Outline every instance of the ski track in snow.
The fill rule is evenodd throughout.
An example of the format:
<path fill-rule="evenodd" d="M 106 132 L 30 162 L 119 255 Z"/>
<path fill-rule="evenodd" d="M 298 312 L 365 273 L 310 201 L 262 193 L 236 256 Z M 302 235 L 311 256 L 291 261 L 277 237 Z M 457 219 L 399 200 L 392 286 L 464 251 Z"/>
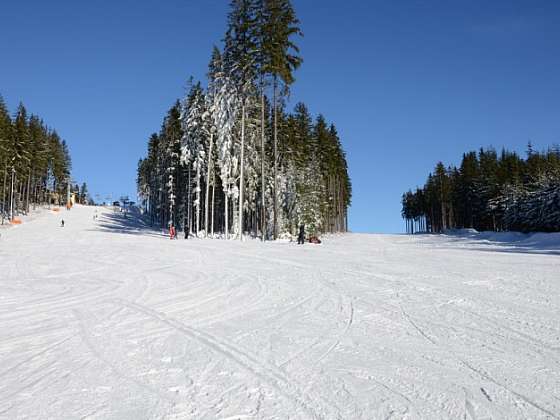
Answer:
<path fill-rule="evenodd" d="M 446 236 L 350 235 L 327 237 L 322 246 L 214 240 L 171 240 L 129 216 L 127 220 L 110 209 L 78 207 L 58 215 L 44 211 L 29 223 L 3 231 L 0 243 L 0 419 L 307 419 L 560 419 L 560 256 L 556 253 L 507 248 L 500 244 Z M 67 226 L 59 228 L 59 218 L 64 218 Z M 94 210 L 103 214 L 94 222 Z"/>

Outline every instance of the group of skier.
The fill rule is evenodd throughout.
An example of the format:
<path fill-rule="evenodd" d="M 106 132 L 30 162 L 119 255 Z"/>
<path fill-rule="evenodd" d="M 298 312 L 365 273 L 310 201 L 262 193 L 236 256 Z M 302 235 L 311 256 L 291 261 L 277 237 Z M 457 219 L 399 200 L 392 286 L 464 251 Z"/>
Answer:
<path fill-rule="evenodd" d="M 171 224 L 169 230 L 169 235 L 171 240 L 176 239 L 178 239 L 178 234 L 176 229 L 175 226 Z M 189 235 L 189 232 L 187 227 L 185 227 L 184 234 L 184 239 L 188 239 Z"/>
<path fill-rule="evenodd" d="M 304 244 L 305 242 L 305 227 L 302 223 L 299 228 L 299 231 L 297 243 L 300 244 Z M 169 228 L 169 235 L 171 240 L 177 239 L 177 232 L 175 227 L 172 223 Z M 316 243 L 321 243 L 319 239 L 315 237 L 311 237 L 309 242 Z M 187 227 L 185 227 L 184 235 L 184 239 L 188 239 L 189 235 L 189 232 Z"/>

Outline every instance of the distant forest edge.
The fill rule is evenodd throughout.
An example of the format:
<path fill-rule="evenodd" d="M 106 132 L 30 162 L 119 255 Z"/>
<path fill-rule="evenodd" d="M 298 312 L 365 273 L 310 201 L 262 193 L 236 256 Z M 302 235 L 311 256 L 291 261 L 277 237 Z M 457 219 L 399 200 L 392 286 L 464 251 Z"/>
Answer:
<path fill-rule="evenodd" d="M 61 139 L 56 130 L 47 126 L 45 122 L 37 115 L 29 115 L 24 105 L 20 103 L 13 118 L 10 117 L 9 111 L 1 95 L 0 98 L 0 209 L 2 224 L 5 219 L 10 219 L 21 214 L 28 214 L 31 205 L 53 203 L 59 205 L 66 203 L 69 188 L 79 201 L 86 202 L 87 188 L 84 183 L 81 188 L 70 183 L 71 160 L 69 150 L 65 141 Z"/>
<path fill-rule="evenodd" d="M 402 216 L 406 222 L 407 233 L 424 232 L 441 232 L 447 229 L 470 228 L 482 231 L 560 232 L 560 147 L 555 145 L 544 152 L 536 152 L 529 142 L 526 159 L 513 152 L 504 150 L 499 154 L 492 148 L 464 154 L 460 167 L 446 167 L 440 162 L 436 165 L 433 174 L 429 174 L 425 187 L 406 192 L 402 197 Z"/>
<path fill-rule="evenodd" d="M 295 12 L 289 0 L 234 0 L 230 4 L 223 49 L 214 48 L 209 65 L 207 87 L 191 80 L 186 97 L 171 108 L 164 119 L 161 130 L 149 138 L 147 156 L 139 161 L 137 183 L 142 205 L 152 224 L 166 228 L 171 226 L 198 235 L 216 234 L 241 238 L 246 234 L 265 239 L 295 234 L 302 223 L 310 234 L 347 231 L 347 211 L 351 198 L 351 187 L 346 158 L 336 128 L 321 115 L 313 119 L 304 103 L 297 104 L 292 114 L 286 111 L 285 102 L 294 79 L 293 72 L 303 63 L 294 39 L 301 34 Z"/>

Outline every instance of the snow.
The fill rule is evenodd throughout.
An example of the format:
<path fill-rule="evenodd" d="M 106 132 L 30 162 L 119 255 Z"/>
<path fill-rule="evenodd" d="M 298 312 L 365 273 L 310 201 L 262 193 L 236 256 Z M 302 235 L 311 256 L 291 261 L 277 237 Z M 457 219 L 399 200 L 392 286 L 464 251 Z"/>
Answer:
<path fill-rule="evenodd" d="M 519 251 L 543 253 L 560 254 L 560 232 L 550 233 L 533 233 L 511 232 L 493 232 L 491 231 L 479 232 L 474 229 L 454 229 L 450 230 L 446 230 L 445 235 L 452 237 L 457 237 L 462 241 L 465 239 L 470 239 L 464 245 L 472 249 L 474 245 L 489 245 L 493 247 L 497 247 L 501 250 Z"/>
<path fill-rule="evenodd" d="M 517 419 L 560 418 L 560 261 L 558 236 L 539 235 L 511 242 L 478 238 L 474 233 L 439 236 L 421 236 L 351 234 L 325 238 L 322 246 L 216 240 L 172 240 L 128 217 L 107 209 L 79 207 L 56 214 L 46 212 L 28 223 L 2 231 L 0 246 L 0 418 L 179 419 L 279 419 L 492 418 Z M 94 211 L 104 213 L 94 222 Z M 59 227 L 62 216 L 67 225 Z"/>

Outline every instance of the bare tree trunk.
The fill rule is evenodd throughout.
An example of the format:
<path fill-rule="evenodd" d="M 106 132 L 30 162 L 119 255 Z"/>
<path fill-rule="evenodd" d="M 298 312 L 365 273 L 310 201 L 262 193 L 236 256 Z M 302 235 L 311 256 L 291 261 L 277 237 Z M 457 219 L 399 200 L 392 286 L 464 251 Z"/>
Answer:
<path fill-rule="evenodd" d="M 342 186 L 341 181 L 339 178 L 337 181 L 337 233 L 338 233 L 342 232 L 343 228 L 343 222 L 342 201 Z"/>
<path fill-rule="evenodd" d="M 45 196 L 48 207 L 50 210 L 50 204 L 51 204 L 50 200 L 49 187 L 48 182 L 49 184 L 49 169 L 47 164 L 47 167 L 45 179 Z"/>
<path fill-rule="evenodd" d="M 32 189 L 33 193 L 32 197 L 33 209 L 34 210 L 36 209 L 36 205 L 38 201 L 38 195 L 37 188 L 38 190 L 37 180 L 34 174 L 33 176 L 32 185 L 33 185 Z"/>
<path fill-rule="evenodd" d="M 13 220 L 14 216 L 14 186 L 16 173 L 14 167 L 12 167 L 11 189 L 10 198 L 10 221 Z"/>
<path fill-rule="evenodd" d="M 336 185 L 334 181 L 333 182 L 333 177 L 332 175 L 328 178 L 330 178 L 330 184 L 331 184 L 330 188 L 331 200 L 332 200 L 331 205 L 331 216 L 330 225 L 331 233 L 337 232 L 336 231 Z"/>
<path fill-rule="evenodd" d="M 273 208 L 274 206 L 273 227 L 273 237 L 275 241 L 277 238 L 277 215 L 278 211 L 277 202 L 277 162 L 278 158 L 277 153 L 277 134 L 278 130 L 277 123 L 277 77 L 278 76 L 274 75 L 273 97 L 274 127 L 274 169 L 273 173 L 274 179 Z"/>
<path fill-rule="evenodd" d="M 31 172 L 28 176 L 27 184 L 26 201 L 26 214 L 29 213 L 29 199 L 31 180 Z"/>
<path fill-rule="evenodd" d="M 335 225 L 335 231 L 339 233 L 340 227 L 340 211 L 339 200 L 340 200 L 339 193 L 340 195 L 339 188 L 339 184 L 337 180 L 336 189 L 335 187 L 336 206 Z"/>
<path fill-rule="evenodd" d="M 228 239 L 229 239 L 229 220 L 228 215 L 229 217 L 228 200 L 228 194 L 226 193 L 224 194 L 225 198 L 225 238 Z"/>
<path fill-rule="evenodd" d="M 261 78 L 261 193 L 262 197 L 261 220 L 261 229 L 262 241 L 265 241 L 266 235 L 266 209 L 265 186 L 265 112 L 264 107 L 265 103 L 264 84 Z"/>
<path fill-rule="evenodd" d="M 213 140 L 213 132 L 210 135 L 210 141 L 208 158 L 207 169 L 206 185 L 205 204 L 205 219 L 204 223 L 205 231 L 205 237 L 207 237 L 209 228 L 208 226 L 209 200 L 210 177 L 212 168 L 212 162 Z"/>
<path fill-rule="evenodd" d="M 197 237 L 198 237 L 200 230 L 200 218 L 201 208 L 200 210 L 201 204 L 201 179 L 200 162 L 197 162 L 196 177 L 197 181 L 196 182 L 196 233 Z"/>
<path fill-rule="evenodd" d="M 245 132 L 245 101 L 243 98 L 242 102 L 242 106 L 241 110 L 242 114 L 241 133 L 241 157 L 240 178 L 239 207 L 239 238 L 242 242 L 243 238 L 243 216 L 244 194 L 244 166 Z"/>
<path fill-rule="evenodd" d="M 191 208 L 191 169 L 189 165 L 188 167 L 188 176 L 187 197 L 187 212 L 188 232 L 190 233 L 192 225 Z"/>
<path fill-rule="evenodd" d="M 211 223 L 211 231 L 212 237 L 214 234 L 214 222 L 215 202 L 215 175 L 213 172 L 212 179 L 213 177 L 212 184 L 212 204 Z"/>
<path fill-rule="evenodd" d="M 6 158 L 4 169 L 3 189 L 2 198 L 2 213 L 1 217 L 2 221 L 2 224 L 4 224 L 5 213 L 6 207 L 6 193 L 7 173 L 7 160 Z"/>

